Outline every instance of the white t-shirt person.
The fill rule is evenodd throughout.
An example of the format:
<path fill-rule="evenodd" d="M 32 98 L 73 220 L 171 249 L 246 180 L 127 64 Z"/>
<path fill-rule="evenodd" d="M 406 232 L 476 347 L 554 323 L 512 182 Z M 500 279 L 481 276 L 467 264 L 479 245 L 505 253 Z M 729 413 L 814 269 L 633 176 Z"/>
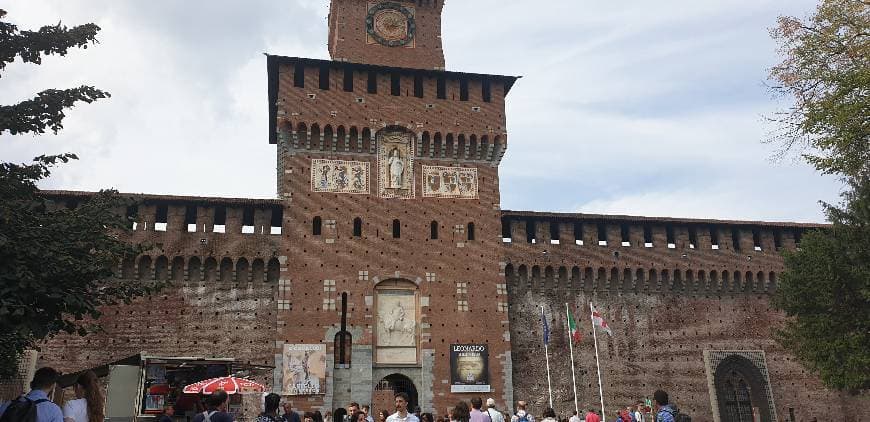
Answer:
<path fill-rule="evenodd" d="M 86 399 L 82 398 L 69 401 L 64 404 L 62 411 L 64 419 L 64 422 L 91 422 L 88 420 L 87 407 L 87 403 Z"/>

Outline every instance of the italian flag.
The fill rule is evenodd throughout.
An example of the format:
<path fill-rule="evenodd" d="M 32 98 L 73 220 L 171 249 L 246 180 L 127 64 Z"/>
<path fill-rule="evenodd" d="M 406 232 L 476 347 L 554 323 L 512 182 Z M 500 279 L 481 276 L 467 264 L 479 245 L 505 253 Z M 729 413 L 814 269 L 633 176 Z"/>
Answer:
<path fill-rule="evenodd" d="M 570 335 L 571 339 L 575 342 L 579 342 L 581 340 L 582 336 L 577 326 L 576 321 L 574 317 L 568 309 L 567 313 L 568 327 L 570 331 Z"/>

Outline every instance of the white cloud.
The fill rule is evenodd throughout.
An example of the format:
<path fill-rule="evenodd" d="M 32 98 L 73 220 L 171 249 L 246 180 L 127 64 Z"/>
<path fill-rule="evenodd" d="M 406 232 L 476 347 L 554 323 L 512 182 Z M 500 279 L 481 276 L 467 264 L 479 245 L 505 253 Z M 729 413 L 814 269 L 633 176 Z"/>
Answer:
<path fill-rule="evenodd" d="M 767 32 L 778 14 L 804 15 L 813 8 L 816 0 L 749 0 L 718 2 L 675 0 L 621 3 L 593 1 L 533 3 L 523 0 L 448 1 L 444 17 L 444 45 L 450 70 L 522 75 L 508 98 L 509 149 L 501 168 L 502 208 L 705 217 L 822 221 L 817 199 L 835 200 L 840 184 L 797 162 L 770 163 L 775 146 L 761 144 L 765 129 L 759 116 L 776 108 L 762 84 L 767 68 L 778 60 Z M 30 97 L 41 89 L 91 84 L 111 92 L 114 97 L 72 109 L 59 136 L 0 136 L 0 154 L 6 160 L 24 161 L 42 153 L 77 152 L 83 160 L 60 168 L 44 187 L 91 190 L 112 186 L 134 192 L 252 197 L 274 197 L 274 146 L 268 144 L 265 53 L 326 59 L 327 4 L 324 0 L 235 2 L 96 0 L 85 3 L 56 0 L 11 0 L 4 5 L 10 20 L 27 29 L 62 21 L 69 25 L 93 21 L 101 25 L 100 44 L 61 58 L 49 57 L 41 67 L 13 62 L 0 78 L 0 103 L 7 104 Z"/>

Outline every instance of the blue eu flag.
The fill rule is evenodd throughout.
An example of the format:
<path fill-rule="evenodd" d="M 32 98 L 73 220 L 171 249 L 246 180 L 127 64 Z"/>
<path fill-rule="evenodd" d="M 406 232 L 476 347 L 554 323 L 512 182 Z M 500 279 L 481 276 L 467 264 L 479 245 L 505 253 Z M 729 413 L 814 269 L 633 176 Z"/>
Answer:
<path fill-rule="evenodd" d="M 543 325 L 543 340 L 545 345 L 548 344 L 549 340 L 549 328 L 544 313 L 544 309 L 545 308 L 541 307 L 542 312 L 541 316 L 541 320 Z"/>

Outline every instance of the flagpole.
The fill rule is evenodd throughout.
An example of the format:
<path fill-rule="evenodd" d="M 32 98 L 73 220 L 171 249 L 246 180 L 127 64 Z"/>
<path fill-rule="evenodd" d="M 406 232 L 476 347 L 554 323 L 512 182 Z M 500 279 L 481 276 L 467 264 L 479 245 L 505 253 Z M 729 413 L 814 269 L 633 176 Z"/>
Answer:
<path fill-rule="evenodd" d="M 599 355 L 597 343 L 597 338 L 595 326 L 594 313 L 592 302 L 590 300 L 590 313 L 593 331 L 593 336 L 595 348 L 595 352 L 597 372 L 599 387 L 600 400 L 601 408 L 602 419 L 605 418 L 606 413 L 604 408 L 603 391 L 599 359 Z"/>
<path fill-rule="evenodd" d="M 546 338 L 544 342 L 546 362 L 547 376 L 548 383 L 549 403 L 551 409 L 553 407 L 552 392 L 551 384 L 550 369 L 549 361 L 548 356 L 548 347 Z M 545 307 L 541 306 L 542 315 L 542 319 L 545 318 L 544 312 L 544 308 Z"/>
<path fill-rule="evenodd" d="M 571 365 L 572 378 L 574 398 L 575 410 L 579 416 L 579 409 L 577 395 L 575 370 L 574 366 L 573 343 L 573 339 L 571 336 L 570 328 L 569 330 L 567 330 L 569 347 L 570 351 Z M 569 304 L 565 303 L 566 309 L 566 319 L 568 322 L 568 326 L 570 327 L 570 315 L 568 305 Z"/>

